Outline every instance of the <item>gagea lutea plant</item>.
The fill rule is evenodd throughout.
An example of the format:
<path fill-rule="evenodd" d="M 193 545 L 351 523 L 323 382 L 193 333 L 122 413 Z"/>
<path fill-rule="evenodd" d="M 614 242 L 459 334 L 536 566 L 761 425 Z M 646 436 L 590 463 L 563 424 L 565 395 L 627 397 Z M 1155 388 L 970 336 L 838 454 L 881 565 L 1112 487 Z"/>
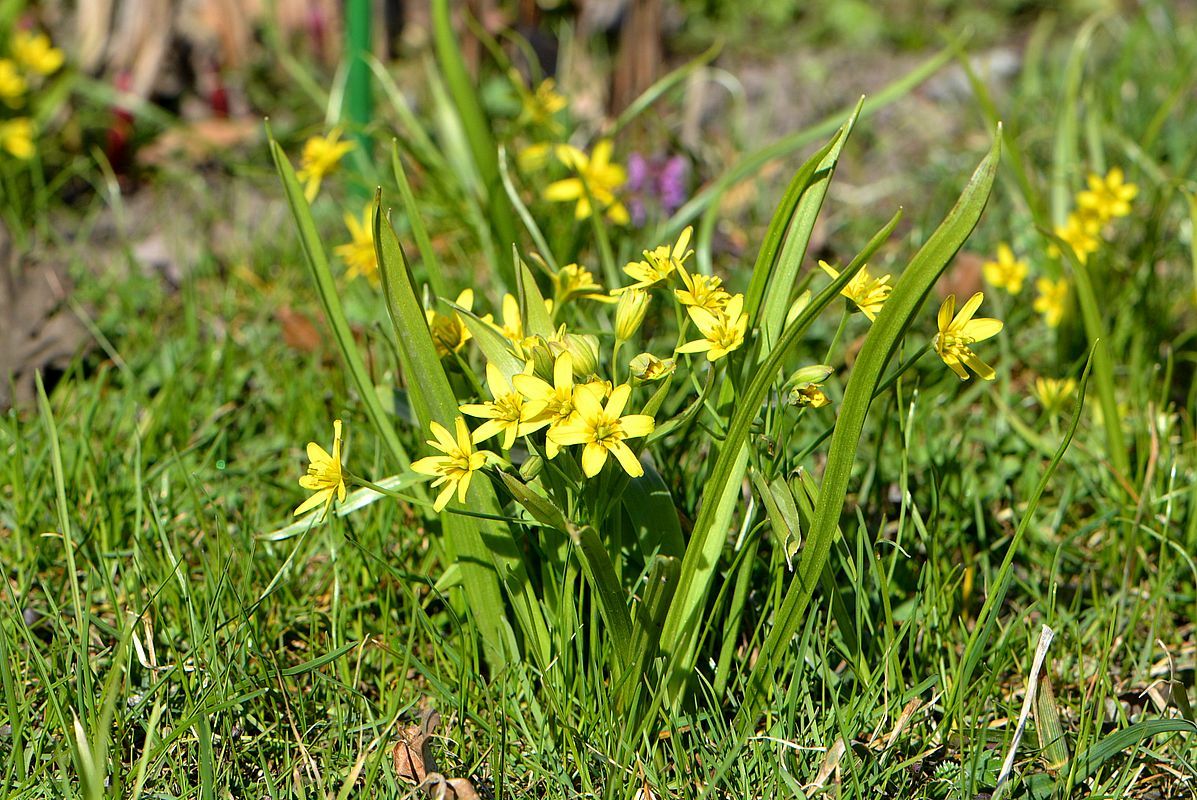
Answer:
<path fill-rule="evenodd" d="M 381 405 L 350 335 L 337 334 L 352 378 L 367 404 L 367 415 L 400 471 L 373 481 L 329 461 L 342 457 L 339 422 L 333 455 L 316 446 L 303 487 L 316 492 L 299 510 L 316 509 L 305 527 L 387 496 L 408 504 L 437 530 L 449 577 L 441 582 L 457 609 L 473 622 L 492 668 L 528 658 L 552 681 L 580 631 L 609 654 L 609 687 L 636 726 L 653 724 L 651 710 L 676 708 L 694 687 L 695 674 L 722 692 L 733 672 L 748 690 L 739 707 L 740 724 L 750 727 L 766 701 L 779 655 L 797 630 L 835 538 L 856 451 L 870 404 L 932 350 L 960 377 L 994 378 L 985 341 L 1002 329 L 999 321 L 977 317 L 980 293 L 957 309 L 950 297 L 936 316 L 924 300 L 980 217 L 995 176 L 997 144 L 976 170 L 956 205 L 896 276 L 872 277 L 864 266 L 892 236 L 898 214 L 842 268 L 807 263 L 805 250 L 839 157 L 857 119 L 856 114 L 798 170 L 773 217 L 745 286 L 696 268 L 692 227 L 678 225 L 670 239 L 645 242 L 621 270 L 621 285 L 604 285 L 584 246 L 578 262 L 552 268 L 559 256 L 515 241 L 511 264 L 485 264 L 471 286 L 492 288 L 434 297 L 428 287 L 452 283 L 452 272 L 442 271 L 427 286 L 417 282 L 391 220 L 388 197 L 379 192 L 369 215 L 371 240 L 397 357 L 395 387 L 414 427 Z M 731 569 L 746 536 L 773 532 L 753 548 L 783 550 L 766 640 L 754 666 L 726 655 L 737 610 L 725 600 L 744 572 Z M 333 332 L 345 324 L 335 280 L 311 217 L 303 185 L 277 142 L 272 149 Z M 581 161 L 574 158 L 573 206 L 533 204 L 541 188 L 534 170 L 514 197 L 547 214 L 575 218 L 576 231 L 633 240 L 634 234 L 577 212 L 592 200 L 610 210 L 620 199 L 609 181 L 593 193 Z M 839 326 L 829 349 L 809 336 L 812 323 L 826 314 Z M 850 367 L 845 366 L 845 330 L 865 340 Z M 594 160 L 614 171 L 614 151 L 604 142 Z M 823 448 L 821 476 L 808 471 L 810 453 Z M 410 226 L 420 227 L 418 205 L 404 204 Z M 345 500 L 339 480 L 359 487 Z M 422 250 L 425 269 L 443 270 Z M 359 427 L 345 441 L 372 435 Z"/>

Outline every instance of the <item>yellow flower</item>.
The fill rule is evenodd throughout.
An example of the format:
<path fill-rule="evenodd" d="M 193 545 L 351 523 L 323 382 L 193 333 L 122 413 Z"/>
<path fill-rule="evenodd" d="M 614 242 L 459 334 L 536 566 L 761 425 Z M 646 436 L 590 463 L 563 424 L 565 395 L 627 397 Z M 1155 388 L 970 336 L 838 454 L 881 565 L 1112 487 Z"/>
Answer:
<path fill-rule="evenodd" d="M 627 341 L 634 337 L 645 317 L 651 300 L 649 293 L 641 289 L 633 289 L 620 293 L 615 315 L 615 333 L 617 342 Z"/>
<path fill-rule="evenodd" d="M 354 148 L 353 142 L 347 141 L 338 141 L 341 131 L 335 128 L 328 136 L 313 136 L 305 142 L 301 157 L 300 168 L 297 173 L 297 178 L 304 182 L 305 197 L 309 203 L 313 202 L 318 194 L 322 179 L 335 170 L 343 156 Z"/>
<path fill-rule="evenodd" d="M 373 222 L 373 204 L 367 202 L 360 221 L 351 214 L 346 213 L 343 218 L 351 236 L 350 242 L 336 246 L 334 251 L 348 267 L 346 275 L 351 279 L 360 276 L 366 277 L 372 285 L 379 285 L 378 267 L 372 232 Z"/>
<path fill-rule="evenodd" d="M 667 359 L 661 359 L 649 353 L 645 352 L 638 355 L 629 361 L 629 368 L 632 376 L 641 381 L 646 382 L 655 381 L 663 378 L 674 372 L 676 368 L 676 360 L 671 358 Z"/>
<path fill-rule="evenodd" d="M 1102 222 L 1129 215 L 1131 211 L 1130 202 L 1137 194 L 1138 188 L 1135 184 L 1125 183 L 1122 169 L 1114 166 L 1104 178 L 1093 173 L 1088 176 L 1088 190 L 1079 192 L 1076 199 L 1079 208 Z"/>
<path fill-rule="evenodd" d="M 556 304 L 561 305 L 575 298 L 596 300 L 602 302 L 615 302 L 614 298 L 604 293 L 603 287 L 598 284 L 591 271 L 576 264 L 567 264 L 559 269 L 552 277 Z"/>
<path fill-rule="evenodd" d="M 864 315 L 871 321 L 875 319 L 893 288 L 889 285 L 890 273 L 874 279 L 865 264 L 841 290 L 841 295 L 853 302 Z M 840 272 L 821 259 L 819 265 L 832 279 L 839 278 Z"/>
<path fill-rule="evenodd" d="M 986 281 L 996 288 L 1003 289 L 1013 295 L 1020 294 L 1028 272 L 1028 266 L 1025 260 L 1015 258 L 1012 249 L 1004 243 L 998 246 L 996 261 L 988 261 L 983 264 L 983 271 Z"/>
<path fill-rule="evenodd" d="M 1038 278 L 1036 282 L 1036 288 L 1039 294 L 1033 305 L 1034 310 L 1042 314 L 1047 325 L 1053 328 L 1058 327 L 1066 311 L 1070 286 L 1067 279 L 1052 280 L 1047 278 Z"/>
<path fill-rule="evenodd" d="M 1054 413 L 1062 409 L 1064 405 L 1073 395 L 1077 386 L 1076 380 L 1070 378 L 1060 379 L 1039 377 L 1034 381 L 1033 392 L 1040 406 L 1045 412 Z"/>
<path fill-rule="evenodd" d="M 459 416 L 455 419 L 456 439 L 442 425 L 434 421 L 429 424 L 434 438 L 426 442 L 444 455 L 424 457 L 412 463 L 411 467 L 414 472 L 438 478 L 432 483 L 433 487 L 444 485 L 434 502 L 434 508 L 438 513 L 445 508 L 455 491 L 459 502 L 464 503 L 473 474 L 483 468 L 494 455 L 490 451 L 474 449 L 469 430 L 464 419 Z"/>
<path fill-rule="evenodd" d="M 686 289 L 675 289 L 674 294 L 679 303 L 685 306 L 696 307 L 712 312 L 717 311 L 725 307 L 731 295 L 723 289 L 721 279 L 716 276 L 710 276 L 696 273 L 692 275 L 687 271 L 683 265 L 679 265 L 679 272 Z"/>
<path fill-rule="evenodd" d="M 53 47 L 49 38 L 45 34 L 26 31 L 18 31 L 13 34 L 11 45 L 11 51 L 15 60 L 27 69 L 45 76 L 51 75 L 62 67 L 64 60 L 63 52 Z"/>
<path fill-rule="evenodd" d="M 11 59 L 0 58 L 0 99 L 13 108 L 17 108 L 22 104 L 27 85 L 25 81 L 18 72 L 15 64 Z"/>
<path fill-rule="evenodd" d="M 444 357 L 454 352 L 459 352 L 472 335 L 460 314 L 454 312 L 450 314 L 444 314 L 428 308 L 426 315 L 438 357 Z M 474 295 L 472 289 L 466 289 L 459 294 L 455 301 L 456 305 L 467 310 L 472 310 Z M 491 321 L 491 316 L 482 317 L 484 321 Z"/>
<path fill-rule="evenodd" d="M 968 380 L 965 364 L 983 380 L 994 380 L 995 371 L 977 356 L 969 345 L 990 338 L 1002 330 L 1003 324 L 1000 320 L 989 318 L 972 318 L 983 299 L 983 293 L 978 292 L 967 301 L 957 314 L 955 312 L 955 295 L 949 295 L 938 311 L 938 331 L 933 340 L 936 352 L 961 380 Z"/>
<path fill-rule="evenodd" d="M 789 393 L 788 400 L 790 404 L 798 406 L 808 406 L 812 408 L 819 408 L 829 404 L 830 400 L 821 389 L 822 384 L 834 371 L 832 367 L 820 364 L 805 367 L 797 370 L 787 383 L 794 385 Z"/>
<path fill-rule="evenodd" d="M 546 128 L 548 132 L 555 134 L 562 131 L 562 125 L 553 117 L 568 105 L 568 100 L 556 90 L 556 84 L 553 78 L 547 78 L 540 83 L 534 92 L 529 92 L 517 76 L 515 84 L 519 87 L 522 105 L 517 124 Z"/>
<path fill-rule="evenodd" d="M 17 158 L 26 160 L 32 158 L 35 152 L 33 123 L 27 118 L 22 118 L 0 121 L 0 149 L 6 150 Z"/>
<path fill-rule="evenodd" d="M 344 502 L 346 494 L 341 462 L 342 436 L 342 420 L 334 420 L 334 437 L 333 450 L 331 455 L 315 442 L 308 442 L 307 453 L 310 463 L 306 474 L 299 479 L 300 486 L 315 493 L 294 510 L 293 515 L 297 516 L 321 505 L 325 506 L 322 514 L 326 514 L 335 496 L 338 502 Z"/>
<path fill-rule="evenodd" d="M 522 354 L 524 349 L 534 344 L 528 341 L 530 337 L 526 334 L 518 300 L 513 294 L 505 293 L 502 302 L 502 325 L 497 326 L 501 334 L 513 344 L 516 352 Z M 553 300 L 544 300 L 546 310 L 551 319 L 553 309 Z"/>
<path fill-rule="evenodd" d="M 1056 236 L 1065 242 L 1073 251 L 1078 261 L 1082 264 L 1086 263 L 1088 256 L 1098 250 L 1100 243 L 1098 236 L 1100 222 L 1094 217 L 1074 213 L 1068 215 L 1065 225 L 1056 225 L 1055 232 Z M 1049 253 L 1057 257 L 1060 253 L 1058 246 L 1052 245 L 1049 249 Z"/>
<path fill-rule="evenodd" d="M 684 270 L 684 261 L 694 252 L 687 249 L 692 233 L 692 227 L 688 226 L 681 233 L 672 248 L 667 245 L 660 245 L 652 250 L 643 251 L 644 261 L 628 263 L 624 268 L 624 272 L 637 281 L 630 286 L 615 290 L 613 294 L 627 291 L 631 289 L 647 289 L 666 279 L 676 270 Z"/>
<path fill-rule="evenodd" d="M 577 417 L 548 434 L 560 446 L 583 445 L 582 468 L 586 477 L 593 477 L 601 471 L 609 455 L 613 455 L 628 475 L 635 477 L 643 476 L 643 467 L 625 440 L 646 436 L 654 430 L 656 424 L 652 416 L 641 414 L 621 416 L 631 393 L 631 386 L 623 384 L 613 390 L 604 407 L 596 395 L 589 392 L 575 392 L 574 401 Z"/>
<path fill-rule="evenodd" d="M 702 334 L 703 338 L 687 343 L 677 349 L 679 353 L 706 352 L 708 360 L 713 362 L 741 346 L 743 342 L 747 326 L 747 315 L 743 313 L 744 296 L 738 293 L 728 301 L 725 308 L 714 312 L 695 306 L 687 307 L 688 314 Z"/>
<path fill-rule="evenodd" d="M 592 213 L 592 200 L 616 224 L 627 224 L 629 217 L 627 210 L 616 198 L 615 193 L 626 181 L 626 171 L 622 166 L 611 163 L 612 144 L 610 140 L 601 140 L 594 147 L 590 156 L 575 148 L 563 146 L 556 148 L 557 157 L 575 172 L 576 176 L 554 182 L 545 188 L 544 196 L 546 200 L 557 202 L 576 201 L 575 218 L 581 220 L 589 218 Z"/>
<path fill-rule="evenodd" d="M 593 394 L 598 401 L 602 398 L 602 390 L 593 384 L 576 385 L 574 381 L 573 358 L 570 352 L 566 351 L 557 356 L 553 368 L 553 385 L 534 375 L 522 373 L 512 376 L 513 387 L 527 399 L 527 413 L 536 420 L 546 422 L 549 427 L 546 443 L 546 455 L 550 460 L 560 452 L 558 444 L 552 437 L 552 433 L 575 418 L 575 396 L 579 393 Z"/>
<path fill-rule="evenodd" d="M 533 419 L 542 409 L 526 402 L 524 396 L 518 392 L 495 365 L 488 363 L 486 368 L 487 382 L 493 400 L 482 404 L 466 404 L 459 407 L 462 413 L 487 420 L 473 432 L 473 440 L 478 443 L 499 433 L 505 433 L 501 448 L 508 451 L 514 444 L 517 437 L 539 430 L 549 424 L 549 419 Z M 533 362 L 527 362 L 523 375 L 532 375 Z"/>

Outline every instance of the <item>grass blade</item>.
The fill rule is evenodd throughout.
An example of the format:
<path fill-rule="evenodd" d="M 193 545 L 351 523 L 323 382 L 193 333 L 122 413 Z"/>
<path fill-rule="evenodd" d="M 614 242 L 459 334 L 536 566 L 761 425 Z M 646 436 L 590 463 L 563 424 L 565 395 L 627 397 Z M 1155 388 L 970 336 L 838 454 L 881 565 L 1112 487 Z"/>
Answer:
<path fill-rule="evenodd" d="M 372 424 L 402 471 L 408 471 L 410 460 L 371 380 L 352 334 L 338 294 L 336 284 L 307 202 L 291 164 L 280 144 L 272 138 L 270 144 L 273 157 L 294 219 L 298 228 L 306 262 L 312 273 L 320 301 L 350 375 Z"/>

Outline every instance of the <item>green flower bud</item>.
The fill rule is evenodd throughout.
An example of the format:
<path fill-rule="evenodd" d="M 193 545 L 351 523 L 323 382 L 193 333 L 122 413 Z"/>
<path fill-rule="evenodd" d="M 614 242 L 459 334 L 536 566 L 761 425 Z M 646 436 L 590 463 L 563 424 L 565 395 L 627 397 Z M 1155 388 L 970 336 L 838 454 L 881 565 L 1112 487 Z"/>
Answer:
<path fill-rule="evenodd" d="M 573 369 L 575 376 L 582 377 L 590 376 L 598 371 L 599 343 L 597 336 L 585 334 L 566 334 L 563 344 L 565 350 L 571 354 L 573 361 Z"/>
<path fill-rule="evenodd" d="M 620 294 L 615 317 L 615 330 L 617 341 L 627 341 L 633 338 L 638 330 L 646 314 L 651 297 L 647 291 L 640 289 L 628 289 Z"/>

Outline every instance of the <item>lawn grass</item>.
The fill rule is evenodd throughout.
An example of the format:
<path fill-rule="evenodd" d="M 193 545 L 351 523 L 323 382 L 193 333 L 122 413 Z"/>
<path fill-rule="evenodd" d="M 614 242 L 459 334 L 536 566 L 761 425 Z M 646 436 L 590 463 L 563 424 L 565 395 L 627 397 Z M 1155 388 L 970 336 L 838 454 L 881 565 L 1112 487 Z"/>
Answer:
<path fill-rule="evenodd" d="M 103 277 L 81 293 L 111 351 L 78 360 L 39 405 L 0 416 L 0 788 L 18 797 L 407 797 L 414 791 L 392 769 L 391 744 L 427 707 L 440 711 L 439 767 L 500 797 L 877 797 L 990 798 L 1020 714 L 1042 626 L 1056 632 L 1006 797 L 1189 797 L 1197 794 L 1192 710 L 1197 639 L 1197 468 L 1193 224 L 1188 205 L 1197 115 L 1179 99 L 1192 94 L 1193 35 L 1155 5 L 1139 16 L 1106 18 L 1095 30 L 1083 79 L 1069 101 L 1065 66 L 1074 31 L 1059 31 L 995 109 L 1010 136 L 998 190 L 967 251 L 988 256 L 1002 240 L 1031 255 L 1044 250 L 1035 222 L 1059 221 L 1087 172 L 1122 164 L 1141 187 L 1133 212 L 1091 264 L 1126 452 L 1119 471 L 1092 375 L 1085 405 L 1050 413 L 1030 398 L 1035 375 L 1080 377 L 1090 349 L 1078 309 L 1053 331 L 1032 311 L 1030 286 L 1017 298 L 987 291 L 1007 330 L 986 345 L 999 379 L 962 384 L 931 354 L 872 404 L 824 584 L 788 649 L 755 734 L 742 740 L 732 722 L 750 665 L 759 653 L 791 573 L 766 521 L 730 532 L 688 704 L 660 710 L 660 721 L 644 734 L 612 695 L 613 654 L 597 609 L 579 600 L 577 629 L 554 631 L 553 664 L 515 663 L 501 671 L 487 667 L 435 529 L 402 503 L 379 502 L 321 525 L 274 537 L 302 499 L 303 443 L 325 440 L 334 417 L 349 430 L 346 459 L 361 475 L 391 475 L 395 466 L 341 365 L 290 228 L 266 230 L 251 216 L 228 220 L 218 258 L 210 245 L 174 292 L 152 277 Z M 346 303 L 374 382 L 386 388 L 398 383 L 381 300 L 362 280 L 347 286 Z M 897 269 L 927 237 L 951 201 L 935 196 L 876 259 Z M 681 506 L 695 508 L 706 453 L 660 470 Z M 848 252 L 878 226 L 833 198 L 828 212 Z M 310 315 L 321 337 L 313 350 L 286 343 L 282 306 Z M 929 165 L 954 195 L 982 148 Z M 976 649 L 969 648 L 1015 542 L 1007 593 Z M 1035 509 L 1028 506 L 1074 420 L 1076 433 Z M 812 328 L 808 349 L 822 353 L 838 335 L 834 319 Z M 281 198 L 262 160 L 238 179 Z M 836 419 L 827 409 L 802 418 L 804 442 Z M 819 476 L 826 451 L 785 457 Z M 1074 141 L 1062 141 L 1060 126 L 1072 107 L 1082 108 Z M 415 452 L 422 433 L 396 417 L 403 443 Z M 339 211 L 326 205 L 317 220 L 336 239 Z M 854 315 L 843 339 L 858 344 L 868 328 Z M 981 102 L 972 108 L 980 131 L 992 121 Z M 181 180 L 178 191 L 204 194 L 206 186 Z M 715 267 L 731 271 L 733 257 L 715 253 Z M 1046 256 L 1032 255 L 1037 272 L 1053 268 Z M 835 378 L 827 389 L 838 404 L 844 388 Z M 1047 740 L 1056 715 L 1064 738 Z"/>

